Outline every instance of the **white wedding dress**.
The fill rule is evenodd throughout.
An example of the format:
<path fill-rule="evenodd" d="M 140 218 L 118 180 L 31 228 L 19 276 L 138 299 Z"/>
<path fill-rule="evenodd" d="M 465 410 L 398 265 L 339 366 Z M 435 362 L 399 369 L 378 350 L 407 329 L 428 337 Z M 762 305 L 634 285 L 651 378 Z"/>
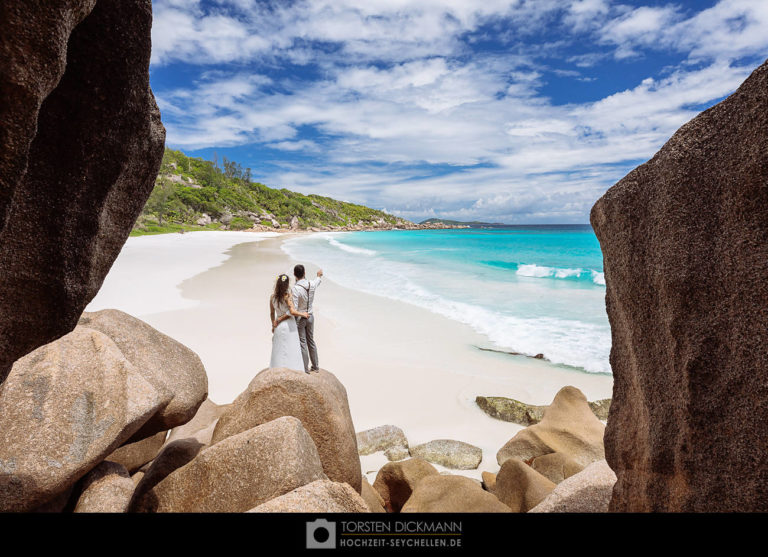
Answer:
<path fill-rule="evenodd" d="M 304 372 L 304 366 L 296 321 L 292 315 L 279 323 L 273 334 L 270 364 L 270 368 L 283 367 Z M 275 318 L 277 319 L 286 314 L 290 315 L 288 304 L 284 301 L 276 302 L 273 297 L 271 304 L 275 310 Z"/>

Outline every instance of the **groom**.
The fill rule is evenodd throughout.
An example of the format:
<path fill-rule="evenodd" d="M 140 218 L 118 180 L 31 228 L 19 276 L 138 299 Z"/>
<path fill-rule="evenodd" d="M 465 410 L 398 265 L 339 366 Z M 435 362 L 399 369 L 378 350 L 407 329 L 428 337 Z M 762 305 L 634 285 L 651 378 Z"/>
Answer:
<path fill-rule="evenodd" d="M 297 311 L 309 313 L 309 318 L 296 318 L 305 372 L 319 370 L 316 345 L 314 341 L 314 327 L 313 304 L 315 292 L 322 280 L 323 272 L 318 270 L 316 279 L 311 281 L 305 278 L 305 267 L 299 264 L 294 267 L 294 274 L 296 281 L 292 290 L 294 306 Z M 311 359 L 312 368 L 308 367 Z"/>

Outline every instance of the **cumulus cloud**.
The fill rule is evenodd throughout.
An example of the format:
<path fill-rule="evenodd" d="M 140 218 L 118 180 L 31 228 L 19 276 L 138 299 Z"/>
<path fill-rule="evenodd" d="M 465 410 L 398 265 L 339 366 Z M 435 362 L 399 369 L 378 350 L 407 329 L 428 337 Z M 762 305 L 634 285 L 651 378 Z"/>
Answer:
<path fill-rule="evenodd" d="M 637 163 L 651 156 L 681 124 L 737 87 L 768 48 L 768 40 L 761 31 L 768 26 L 768 3 L 725 0 L 697 13 L 672 3 L 650 7 L 608 0 L 419 0 L 325 0 L 286 2 L 156 0 L 153 36 L 152 74 L 172 75 L 178 66 L 194 78 L 163 80 L 164 87 L 155 87 L 171 145 L 187 149 L 249 145 L 269 152 L 272 165 L 255 172 L 264 183 L 366 204 L 409 217 L 485 218 L 510 222 L 586 222 L 589 209 L 602 192 Z M 659 50 L 678 59 L 616 91 L 601 85 L 602 95 L 578 102 L 551 98 L 548 87 L 554 79 L 593 83 L 602 63 L 625 64 Z"/>

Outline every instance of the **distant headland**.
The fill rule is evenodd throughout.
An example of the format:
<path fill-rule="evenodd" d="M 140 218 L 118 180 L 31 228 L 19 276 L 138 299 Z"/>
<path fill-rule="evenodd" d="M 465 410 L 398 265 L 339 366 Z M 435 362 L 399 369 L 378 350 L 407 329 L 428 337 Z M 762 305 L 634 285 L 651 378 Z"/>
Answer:
<path fill-rule="evenodd" d="M 273 231 L 277 232 L 322 231 L 407 230 L 455 228 L 466 228 L 466 225 L 435 222 L 415 223 L 383 211 L 314 194 L 305 195 L 282 188 L 276 189 L 252 180 L 251 169 L 227 159 L 208 161 L 198 157 L 188 157 L 184 152 L 166 148 L 153 190 L 131 232 L 132 236 L 204 230 Z"/>

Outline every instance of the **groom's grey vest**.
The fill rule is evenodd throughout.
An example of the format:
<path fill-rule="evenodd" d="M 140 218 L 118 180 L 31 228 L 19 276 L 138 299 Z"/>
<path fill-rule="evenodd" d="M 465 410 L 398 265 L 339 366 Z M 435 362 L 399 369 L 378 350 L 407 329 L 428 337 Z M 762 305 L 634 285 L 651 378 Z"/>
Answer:
<path fill-rule="evenodd" d="M 302 279 L 307 281 L 309 286 L 305 286 L 298 283 L 296 284 L 304 289 L 307 293 L 307 297 L 306 306 L 303 310 L 300 308 L 296 308 L 301 311 L 309 312 L 309 308 L 311 307 L 313 299 L 314 291 L 311 287 L 311 282 L 307 279 Z"/>

